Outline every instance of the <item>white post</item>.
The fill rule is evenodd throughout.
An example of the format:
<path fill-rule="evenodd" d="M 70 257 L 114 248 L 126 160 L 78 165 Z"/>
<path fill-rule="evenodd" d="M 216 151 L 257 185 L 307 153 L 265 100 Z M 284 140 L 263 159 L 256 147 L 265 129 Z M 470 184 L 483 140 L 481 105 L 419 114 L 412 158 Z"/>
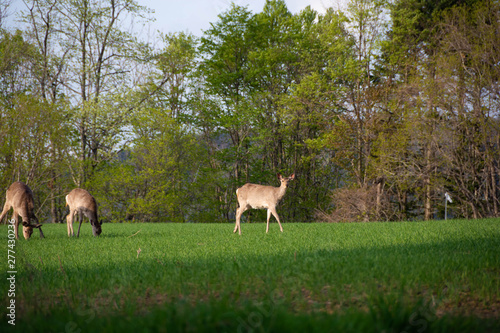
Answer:
<path fill-rule="evenodd" d="M 450 201 L 448 202 L 452 203 L 452 200 L 450 196 L 446 191 L 445 193 L 445 220 L 447 220 L 447 202 Z"/>

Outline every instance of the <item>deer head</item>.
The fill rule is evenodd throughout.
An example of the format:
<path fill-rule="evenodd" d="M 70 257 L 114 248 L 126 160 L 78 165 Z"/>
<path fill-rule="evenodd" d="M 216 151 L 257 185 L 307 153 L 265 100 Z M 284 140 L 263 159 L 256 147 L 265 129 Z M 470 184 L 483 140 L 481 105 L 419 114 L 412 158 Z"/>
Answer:
<path fill-rule="evenodd" d="M 31 224 L 27 222 L 23 221 L 23 234 L 26 240 L 27 240 L 31 237 L 34 228 L 38 228 L 40 232 L 41 236 L 41 238 L 45 238 L 44 237 L 41 227 L 43 225 L 38 223 L 34 224 Z"/>

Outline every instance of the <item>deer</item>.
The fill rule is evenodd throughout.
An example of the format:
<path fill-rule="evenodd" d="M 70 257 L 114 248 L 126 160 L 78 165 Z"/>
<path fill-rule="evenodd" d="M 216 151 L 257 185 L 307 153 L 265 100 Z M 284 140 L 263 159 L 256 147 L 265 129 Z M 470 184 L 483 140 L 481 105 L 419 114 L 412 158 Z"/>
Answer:
<path fill-rule="evenodd" d="M 99 236 L 102 231 L 101 227 L 102 223 L 98 221 L 97 210 L 97 203 L 93 196 L 86 190 L 79 188 L 75 188 L 65 197 L 66 201 L 66 206 L 69 206 L 70 211 L 67 217 L 67 223 L 68 237 L 74 236 L 73 225 L 73 221 L 76 214 L 78 213 L 79 217 L 79 226 L 77 236 L 78 238 L 83 220 L 82 215 L 85 215 L 89 220 L 92 227 L 93 236 Z"/>
<path fill-rule="evenodd" d="M 236 224 L 233 233 L 239 230 L 239 235 L 241 235 L 240 219 L 242 214 L 249 209 L 267 209 L 267 221 L 266 234 L 269 230 L 269 224 L 271 213 L 276 219 L 282 233 L 283 231 L 279 217 L 276 211 L 276 207 L 285 194 L 287 188 L 290 181 L 295 179 L 295 174 L 293 174 L 288 177 L 284 177 L 278 173 L 277 176 L 281 183 L 281 187 L 277 187 L 262 185 L 248 183 L 237 189 L 236 193 L 239 206 L 236 211 Z"/>
<path fill-rule="evenodd" d="M 45 238 L 41 228 L 42 224 L 38 223 L 38 220 L 34 213 L 34 205 L 33 192 L 27 185 L 22 182 L 17 181 L 10 185 L 6 192 L 6 201 L 4 205 L 2 213 L 0 215 L 0 224 L 11 208 L 13 209 L 14 228 L 15 238 L 19 240 L 19 216 L 21 216 L 23 229 L 23 235 L 26 240 L 30 239 L 34 228 L 39 229 L 40 234 L 40 238 Z M 31 221 L 35 221 L 36 223 L 32 225 Z"/>

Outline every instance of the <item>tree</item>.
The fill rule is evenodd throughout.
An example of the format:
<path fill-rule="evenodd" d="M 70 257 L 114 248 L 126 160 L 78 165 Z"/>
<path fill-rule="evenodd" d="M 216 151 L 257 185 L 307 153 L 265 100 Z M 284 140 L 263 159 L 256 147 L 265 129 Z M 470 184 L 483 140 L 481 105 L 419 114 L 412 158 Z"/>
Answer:
<path fill-rule="evenodd" d="M 197 43 L 197 39 L 192 35 L 180 32 L 176 34 L 168 34 L 160 36 L 164 44 L 165 42 L 165 47 L 159 50 L 154 56 L 156 68 L 158 71 L 158 77 L 153 81 L 160 82 L 154 85 L 157 90 L 153 97 L 158 100 L 158 106 L 166 108 L 172 113 L 172 117 L 182 119 L 187 111 L 188 88 L 190 83 L 190 77 L 195 68 L 196 63 L 195 58 L 197 55 L 196 47 Z"/>
<path fill-rule="evenodd" d="M 218 205 L 216 209 L 220 215 L 228 219 L 235 203 L 234 192 L 243 174 L 242 170 L 246 170 L 246 179 L 248 175 L 249 160 L 245 160 L 248 148 L 248 139 L 251 128 L 253 111 L 249 104 L 248 97 L 252 88 L 249 73 L 248 55 L 253 48 L 255 41 L 252 28 L 253 16 L 247 8 L 232 4 L 229 10 L 219 15 L 219 21 L 211 25 L 201 38 L 199 50 L 202 58 L 197 73 L 199 89 L 193 97 L 198 100 L 193 106 L 196 111 L 196 121 L 203 134 L 210 156 L 210 166 L 213 171 L 213 175 L 217 175 L 213 197 L 218 199 Z"/>
<path fill-rule="evenodd" d="M 58 194 L 66 187 L 65 180 L 59 178 L 62 172 L 62 165 L 66 164 L 63 158 L 72 148 L 61 134 L 69 132 L 69 123 L 66 121 L 68 114 L 65 110 L 67 104 L 62 92 L 62 78 L 66 70 L 65 63 L 68 57 L 68 50 L 62 52 L 60 56 L 57 55 L 58 41 L 57 25 L 61 17 L 57 9 L 57 1 L 34 0 L 30 2 L 26 2 L 27 10 L 24 20 L 30 28 L 24 34 L 36 47 L 37 52 L 31 63 L 31 72 L 37 84 L 33 88 L 33 92 L 37 94 L 49 115 L 48 119 L 53 118 L 59 125 L 52 128 L 48 144 L 49 164 L 51 179 L 47 182 L 50 189 L 50 201 L 52 222 L 63 220 L 60 212 L 65 203 Z"/>
<path fill-rule="evenodd" d="M 5 19 L 9 16 L 9 8 L 11 5 L 12 0 L 0 0 L 0 29 L 2 29 L 4 24 Z"/>
<path fill-rule="evenodd" d="M 301 56 L 298 79 L 290 84 L 288 92 L 280 98 L 278 111 L 283 120 L 283 138 L 290 138 L 286 150 L 287 161 L 300 177 L 300 185 L 295 188 L 296 195 L 289 197 L 290 211 L 303 220 L 314 219 L 315 211 L 328 209 L 331 191 L 340 185 L 340 180 L 343 176 L 343 170 L 339 160 L 331 160 L 338 150 L 327 143 L 327 138 L 331 138 L 332 126 L 343 111 L 341 104 L 342 89 L 336 71 L 344 67 L 351 57 L 352 41 L 345 25 L 347 19 L 343 14 L 330 9 L 323 15 L 319 15 L 307 7 L 306 9 L 294 17 L 301 29 L 296 39 L 298 51 Z M 295 211 L 293 207 L 300 207 L 300 212 Z"/>
<path fill-rule="evenodd" d="M 328 68 L 328 74 L 335 86 L 335 93 L 338 94 L 337 103 L 339 112 L 332 119 L 333 125 L 329 133 L 325 135 L 324 144 L 335 152 L 333 160 L 340 167 L 344 174 L 344 182 L 351 187 L 354 195 L 361 190 L 372 194 L 371 186 L 378 186 L 376 193 L 378 199 L 369 202 L 361 200 L 357 204 L 361 213 L 347 214 L 354 216 L 361 216 L 363 220 L 378 219 L 380 207 L 372 207 L 371 202 L 378 206 L 381 202 L 383 177 L 371 166 L 373 145 L 380 131 L 379 121 L 387 117 L 382 98 L 386 87 L 381 77 L 378 55 L 386 25 L 383 2 L 367 0 L 349 2 L 345 16 L 347 20 L 343 23 L 348 34 L 336 40 L 335 51 L 343 56 L 330 62 Z M 339 207 L 349 207 L 344 203 L 334 201 L 333 205 Z M 340 200 L 349 196 L 341 195 L 333 197 Z M 359 198 L 370 198 L 367 193 Z"/>
<path fill-rule="evenodd" d="M 394 197 L 400 208 L 396 218 L 418 217 L 422 206 L 424 219 L 431 219 L 436 215 L 444 190 L 449 187 L 450 181 L 447 170 L 454 165 L 464 165 L 458 160 L 453 161 L 443 158 L 444 151 L 451 152 L 450 139 L 454 138 L 460 126 L 451 125 L 450 122 L 457 111 L 455 97 L 463 95 L 458 88 L 450 89 L 457 80 L 453 77 L 451 68 L 457 63 L 449 49 L 445 51 L 441 48 L 450 41 L 456 40 L 457 36 L 445 36 L 439 26 L 447 9 L 457 5 L 463 6 L 463 10 L 471 11 L 477 1 L 432 2 L 424 1 L 398 1 L 391 7 L 392 27 L 388 34 L 389 39 L 383 46 L 383 70 L 389 91 L 387 108 L 390 112 L 390 116 L 384 120 L 384 130 L 376 142 L 374 166 L 383 172 L 388 193 Z M 463 141 L 467 146 L 476 139 L 470 137 Z M 461 26 L 464 31 L 475 31 L 473 27 Z M 461 174 L 469 176 L 469 171 Z M 457 109 L 463 109 L 463 104 Z M 471 127 L 464 124 L 466 129 Z"/>
<path fill-rule="evenodd" d="M 79 134 L 79 166 L 74 175 L 75 184 L 80 186 L 87 180 L 102 161 L 110 158 L 118 149 L 121 141 L 117 137 L 127 122 L 130 107 L 118 102 L 128 89 L 132 89 L 130 76 L 126 75 L 133 71 L 140 54 L 140 45 L 132 35 L 120 28 L 125 19 L 134 18 L 145 18 L 148 12 L 147 7 L 139 6 L 134 0 L 101 0 L 95 1 L 83 0 L 79 2 L 69 1 L 61 1 L 52 3 L 59 18 L 58 29 L 59 51 L 66 55 L 65 60 L 67 70 L 63 84 L 65 93 L 72 99 L 74 114 L 74 125 Z"/>
<path fill-rule="evenodd" d="M 331 9 L 320 15 L 309 7 L 292 15 L 283 0 L 268 0 L 260 12 L 254 13 L 233 3 L 199 39 L 187 33 L 159 34 L 159 46 L 140 42 L 130 29 L 137 19 L 147 21 L 148 9 L 131 0 L 26 0 L 23 31 L 2 30 L 8 1 L 0 1 L 0 185 L 6 187 L 16 179 L 30 183 L 44 215 L 61 221 L 65 192 L 76 185 L 88 188 L 101 204 L 102 217 L 111 221 L 232 221 L 237 206 L 235 189 L 246 183 L 276 184 L 276 173 L 296 173 L 298 182 L 292 184 L 281 210 L 285 221 L 312 221 L 318 214 L 330 221 L 430 219 L 441 215 L 444 191 L 453 195 L 453 216 L 474 217 L 499 216 L 500 106 L 498 96 L 500 32 L 497 1 L 450 0 L 351 0 L 344 12 Z"/>
<path fill-rule="evenodd" d="M 500 107 L 498 101 L 500 72 L 498 65 L 500 54 L 498 30 L 500 29 L 499 4 L 493 1 L 487 1 L 471 7 L 456 7 L 445 12 L 439 26 L 439 47 L 436 57 L 436 63 L 440 64 L 437 71 L 441 82 L 446 82 L 445 89 L 440 100 L 440 106 L 446 117 L 447 125 L 443 124 L 443 144 L 440 148 L 440 155 L 447 163 L 443 171 L 447 179 L 446 188 L 456 195 L 456 199 L 461 202 L 460 212 L 463 216 L 476 218 L 499 215 L 499 192 L 498 183 L 499 175 L 498 166 L 499 154 L 498 147 L 500 129 L 498 119 Z"/>
<path fill-rule="evenodd" d="M 66 134 L 67 127 L 65 121 L 64 100 L 59 97 L 52 99 L 43 98 L 38 67 L 43 57 L 36 43 L 31 43 L 23 38 L 22 32 L 18 31 L 14 34 L 4 33 L 0 42 L 1 55 L 0 64 L 1 77 L 0 102 L 0 164 L 2 165 L 1 184 L 4 189 L 15 180 L 21 180 L 29 184 L 36 193 L 35 197 L 43 209 L 43 203 L 49 202 L 51 207 L 52 221 L 60 220 L 59 210 L 60 206 L 57 202 L 55 191 L 47 192 L 42 184 L 48 184 L 53 189 L 61 184 L 55 181 L 63 172 L 64 168 L 63 152 L 67 149 Z"/>

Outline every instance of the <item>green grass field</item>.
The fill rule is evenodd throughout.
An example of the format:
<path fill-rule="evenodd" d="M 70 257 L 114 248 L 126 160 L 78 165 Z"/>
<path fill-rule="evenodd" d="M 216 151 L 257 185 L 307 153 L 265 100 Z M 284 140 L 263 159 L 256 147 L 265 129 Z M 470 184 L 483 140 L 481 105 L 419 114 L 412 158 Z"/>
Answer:
<path fill-rule="evenodd" d="M 3 278 L 1 331 L 40 332 L 287 332 L 294 331 L 331 332 L 500 332 L 500 219 L 393 223 L 325 224 L 283 224 L 284 233 L 280 233 L 276 223 L 271 224 L 269 234 L 265 234 L 265 223 L 242 224 L 242 237 L 232 233 L 234 224 L 104 224 L 102 236 L 93 238 L 89 223 L 84 224 L 79 238 L 68 239 L 65 225 L 47 224 L 43 228 L 46 239 L 40 240 L 36 229 L 30 241 L 22 239 L 16 242 L 15 326 L 8 324 L 9 283 Z M 3 241 L 2 256 L 7 259 L 7 227 L 3 224 L 0 228 Z M 2 259 L 1 270 L 8 273 L 7 262 Z"/>

